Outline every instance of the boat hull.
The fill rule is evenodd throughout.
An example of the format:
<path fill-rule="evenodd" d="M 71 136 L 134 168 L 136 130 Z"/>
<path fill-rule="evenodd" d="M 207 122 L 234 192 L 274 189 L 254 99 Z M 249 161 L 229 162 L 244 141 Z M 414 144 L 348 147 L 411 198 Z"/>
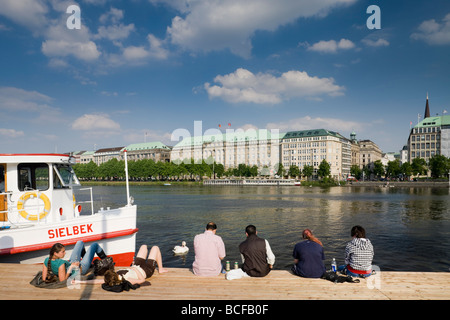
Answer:
<path fill-rule="evenodd" d="M 87 248 L 93 242 L 99 243 L 107 255 L 112 257 L 118 266 L 126 266 L 131 264 L 135 252 L 136 234 L 138 230 L 136 226 L 136 206 L 127 206 L 122 208 L 100 211 L 95 214 L 50 224 L 20 226 L 0 231 L 0 262 L 29 263 L 42 263 L 47 256 L 53 244 L 59 242 L 66 246 L 66 255 L 65 259 L 69 259 L 71 251 L 77 241 L 84 241 Z"/>

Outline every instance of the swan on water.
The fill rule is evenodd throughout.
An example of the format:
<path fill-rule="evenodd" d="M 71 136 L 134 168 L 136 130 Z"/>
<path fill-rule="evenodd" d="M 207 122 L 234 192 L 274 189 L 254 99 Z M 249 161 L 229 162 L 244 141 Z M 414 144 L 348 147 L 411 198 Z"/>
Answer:
<path fill-rule="evenodd" d="M 176 254 L 186 254 L 189 250 L 190 249 L 186 246 L 186 242 L 184 241 L 182 241 L 182 245 L 180 246 L 178 246 L 178 245 L 173 248 L 173 252 Z"/>

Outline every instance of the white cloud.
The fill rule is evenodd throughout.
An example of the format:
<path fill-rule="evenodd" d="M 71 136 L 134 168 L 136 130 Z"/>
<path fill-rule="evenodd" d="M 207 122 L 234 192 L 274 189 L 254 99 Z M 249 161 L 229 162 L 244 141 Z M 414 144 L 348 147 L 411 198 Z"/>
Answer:
<path fill-rule="evenodd" d="M 431 45 L 445 45 L 450 44 L 450 13 L 443 18 L 441 24 L 434 19 L 427 20 L 421 23 L 418 28 L 418 32 L 411 34 L 411 38 L 415 40 L 422 40 Z"/>
<path fill-rule="evenodd" d="M 49 9 L 46 4 L 44 0 L 2 0 L 0 3 L 0 14 L 12 20 L 20 25 L 30 28 L 32 30 L 39 30 L 46 25 L 46 20 L 45 15 Z"/>
<path fill-rule="evenodd" d="M 169 51 L 163 47 L 163 41 L 157 38 L 154 35 L 150 34 L 147 36 L 148 44 L 144 46 L 131 46 L 124 48 L 123 52 L 123 56 L 127 61 L 136 62 L 141 62 L 147 59 L 163 60 L 167 59 L 169 55 Z"/>
<path fill-rule="evenodd" d="M 369 124 L 358 121 L 352 121 L 335 118 L 318 117 L 314 118 L 310 116 L 305 116 L 297 118 L 275 123 L 268 123 L 266 127 L 269 129 L 278 129 L 282 132 L 293 131 L 307 130 L 314 129 L 321 129 L 321 128 L 329 130 L 345 132 L 350 132 L 354 130 L 358 131 L 362 131 Z"/>
<path fill-rule="evenodd" d="M 248 70 L 240 68 L 234 72 L 224 76 L 220 75 L 215 77 L 214 82 L 220 85 L 211 85 L 207 82 L 204 86 L 210 97 L 211 98 L 219 98 L 232 103 L 237 103 L 242 102 L 246 103 L 267 104 L 277 104 L 285 100 L 295 97 L 301 97 L 316 98 L 322 95 L 336 96 L 341 95 L 344 88 L 335 84 L 333 78 L 325 78 L 311 77 L 305 72 L 292 70 L 284 73 L 278 77 L 268 73 L 262 73 L 254 74 Z"/>
<path fill-rule="evenodd" d="M 42 51 L 46 56 L 51 57 L 62 57 L 73 56 L 81 60 L 88 61 L 96 60 L 101 54 L 98 50 L 96 45 L 93 41 L 81 42 L 75 42 L 68 40 L 61 40 L 47 40 L 42 43 Z"/>
<path fill-rule="evenodd" d="M 335 53 L 339 50 L 346 50 L 351 49 L 355 47 L 355 44 L 351 41 L 347 39 L 342 39 L 339 41 L 332 40 L 326 41 L 322 40 L 308 47 L 308 50 L 313 51 L 315 51 L 323 53 Z"/>
<path fill-rule="evenodd" d="M 270 0 L 185 0 L 149 0 L 153 3 L 163 3 L 174 8 L 180 12 L 180 16 L 176 16 L 167 30 L 168 36 L 173 43 L 188 51 L 197 52 L 208 52 L 218 50 L 229 49 L 232 53 L 246 58 L 250 56 L 252 47 L 251 38 L 257 30 L 267 31 L 274 31 L 279 27 L 293 22 L 300 17 L 325 16 L 333 8 L 339 5 L 353 4 L 357 0 L 280 0 L 276 1 Z"/>
<path fill-rule="evenodd" d="M 0 87 L 0 110 L 5 110 L 9 112 L 13 111 L 20 112 L 24 111 L 35 112 L 42 110 L 46 104 L 53 100 L 52 98 L 36 91 L 28 91 L 20 88 L 12 87 Z"/>
<path fill-rule="evenodd" d="M 99 20 L 103 25 L 98 28 L 98 34 L 94 36 L 97 39 L 105 38 L 113 41 L 127 39 L 131 32 L 135 31 L 135 25 L 132 23 L 128 25 L 124 25 L 121 21 L 123 19 L 124 15 L 123 11 L 115 8 L 111 8 L 108 12 L 100 16 Z"/>
<path fill-rule="evenodd" d="M 390 43 L 387 40 L 380 38 L 376 40 L 371 39 L 367 38 L 363 39 L 361 41 L 368 46 L 372 47 L 376 47 L 389 46 Z"/>
<path fill-rule="evenodd" d="M 120 130 L 120 125 L 116 122 L 110 119 L 108 115 L 104 114 L 85 114 L 74 121 L 72 125 L 72 129 L 77 130 L 98 132 L 99 131 L 116 131 Z"/>
<path fill-rule="evenodd" d="M 0 136 L 3 136 L 9 138 L 16 138 L 21 137 L 25 135 L 23 131 L 20 131 L 13 129 L 0 128 Z"/>

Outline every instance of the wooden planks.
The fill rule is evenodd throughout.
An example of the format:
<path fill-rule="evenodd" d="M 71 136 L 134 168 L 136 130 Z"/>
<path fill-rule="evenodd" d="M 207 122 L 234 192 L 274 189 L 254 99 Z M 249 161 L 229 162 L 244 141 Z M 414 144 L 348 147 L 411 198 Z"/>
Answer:
<path fill-rule="evenodd" d="M 307 300 L 446 300 L 450 299 L 450 273 L 402 272 L 382 272 L 368 279 L 361 279 L 361 283 L 343 283 L 337 284 L 321 279 L 307 279 L 298 277 L 285 270 L 274 270 L 267 276 L 263 278 L 247 278 L 229 281 L 222 275 L 215 277 L 196 277 L 188 268 L 169 268 L 169 272 L 161 275 L 156 272 L 154 276 L 150 278 L 151 286 L 140 288 L 134 291 L 115 293 L 103 290 L 99 284 L 80 284 L 73 288 L 51 289 L 36 288 L 29 283 L 33 277 L 43 266 L 39 265 L 0 264 L 0 300 L 7 300 L 155 300 Z"/>

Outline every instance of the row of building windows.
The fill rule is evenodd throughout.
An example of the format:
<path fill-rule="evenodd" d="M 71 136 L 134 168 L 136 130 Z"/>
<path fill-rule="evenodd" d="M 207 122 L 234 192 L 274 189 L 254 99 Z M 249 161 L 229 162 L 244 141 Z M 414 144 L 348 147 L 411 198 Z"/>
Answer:
<path fill-rule="evenodd" d="M 430 135 L 423 135 L 411 136 L 411 139 L 413 142 L 418 141 L 431 141 L 440 140 L 440 134 L 434 135 L 436 134 L 432 134 Z"/>

